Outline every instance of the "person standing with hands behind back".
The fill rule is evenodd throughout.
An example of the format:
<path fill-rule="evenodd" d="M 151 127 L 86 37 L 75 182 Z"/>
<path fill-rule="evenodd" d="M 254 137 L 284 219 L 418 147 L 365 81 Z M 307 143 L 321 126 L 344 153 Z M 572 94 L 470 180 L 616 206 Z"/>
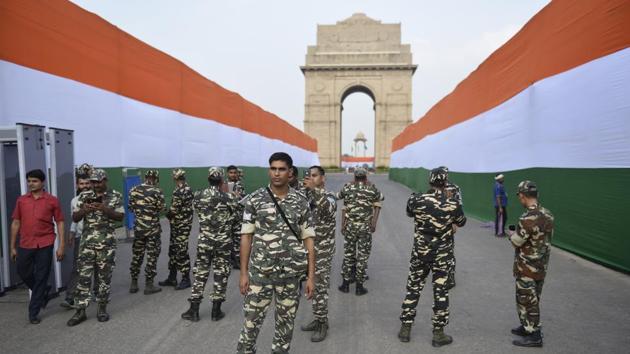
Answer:
<path fill-rule="evenodd" d="M 294 322 L 298 307 L 300 293 L 299 286 L 300 278 L 308 268 L 308 275 L 305 286 L 305 294 L 308 299 L 313 297 L 315 270 L 314 237 L 315 233 L 309 205 L 305 197 L 289 186 L 290 169 L 293 165 L 292 159 L 287 153 L 279 152 L 271 155 L 269 159 L 269 172 L 270 183 L 268 187 L 258 189 L 247 198 L 244 205 L 243 220 L 241 232 L 241 255 L 240 292 L 245 295 L 244 306 L 244 321 L 237 347 L 237 353 L 256 353 L 256 340 L 270 304 L 275 297 L 276 311 L 275 331 L 271 351 L 275 353 L 288 353 L 293 335 Z"/>
<path fill-rule="evenodd" d="M 17 271 L 20 277 L 32 292 L 29 304 L 29 320 L 31 324 L 39 324 L 41 320 L 38 315 L 41 309 L 46 307 L 51 286 L 47 285 L 52 262 L 53 250 L 56 235 L 54 226 L 56 223 L 59 240 L 59 244 L 56 254 L 57 261 L 63 260 L 65 247 L 64 226 L 64 217 L 61 211 L 58 199 L 44 190 L 45 175 L 42 170 L 37 169 L 28 172 L 26 176 L 29 192 L 19 197 L 12 215 L 10 242 L 11 259 L 17 263 Z M 15 248 L 18 234 L 20 235 L 19 248 Z"/>
<path fill-rule="evenodd" d="M 507 221 L 507 195 L 503 184 L 504 180 L 504 174 L 497 174 L 495 177 L 494 193 L 493 194 L 494 198 L 495 214 L 495 236 L 500 237 L 505 236 L 505 224 Z M 501 225 L 501 231 L 499 234 L 499 222 Z"/>

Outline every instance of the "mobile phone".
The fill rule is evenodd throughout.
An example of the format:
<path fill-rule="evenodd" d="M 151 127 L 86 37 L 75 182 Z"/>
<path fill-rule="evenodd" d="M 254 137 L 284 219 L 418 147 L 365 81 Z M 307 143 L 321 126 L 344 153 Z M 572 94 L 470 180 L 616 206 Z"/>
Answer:
<path fill-rule="evenodd" d="M 508 230 L 512 231 L 516 231 L 516 225 L 510 224 L 512 225 L 508 225 Z"/>

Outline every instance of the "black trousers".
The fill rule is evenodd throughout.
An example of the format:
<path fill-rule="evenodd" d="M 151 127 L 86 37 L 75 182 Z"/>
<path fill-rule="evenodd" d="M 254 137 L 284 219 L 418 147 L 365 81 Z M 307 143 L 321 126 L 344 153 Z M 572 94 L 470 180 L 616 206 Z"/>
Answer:
<path fill-rule="evenodd" d="M 51 270 L 53 253 L 53 245 L 47 247 L 32 249 L 18 248 L 17 261 L 17 271 L 19 276 L 32 292 L 29 304 L 29 319 L 38 315 L 43 304 L 47 293 L 49 275 Z"/>
<path fill-rule="evenodd" d="M 495 205 L 495 235 L 504 234 L 505 234 L 505 228 L 507 220 L 507 206 L 503 207 L 503 213 L 501 218 L 501 216 L 499 212 L 499 207 Z M 499 219 L 502 218 L 501 222 L 501 233 L 499 233 Z"/>

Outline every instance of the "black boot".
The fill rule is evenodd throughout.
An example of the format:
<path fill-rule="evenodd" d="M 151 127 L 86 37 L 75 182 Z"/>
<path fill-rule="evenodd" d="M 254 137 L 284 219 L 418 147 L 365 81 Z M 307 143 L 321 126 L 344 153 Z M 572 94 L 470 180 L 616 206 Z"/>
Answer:
<path fill-rule="evenodd" d="M 342 283 L 338 288 L 341 292 L 345 293 L 349 293 L 349 281 L 348 281 L 344 279 Z"/>
<path fill-rule="evenodd" d="M 452 337 L 444 333 L 443 329 L 434 329 L 433 332 L 432 346 L 435 347 L 442 347 L 440 346 L 451 344 L 453 341 Z"/>
<path fill-rule="evenodd" d="M 364 289 L 363 283 L 361 283 L 357 282 L 355 292 L 356 295 L 359 296 L 364 295 L 368 293 L 368 291 L 365 287 Z"/>
<path fill-rule="evenodd" d="M 132 278 L 129 290 L 130 293 L 136 293 L 139 291 L 138 282 L 137 278 Z"/>
<path fill-rule="evenodd" d="M 214 321 L 218 321 L 224 317 L 225 317 L 225 313 L 221 311 L 221 305 L 223 301 L 213 301 L 213 303 L 211 315 L 211 320 Z"/>
<path fill-rule="evenodd" d="M 304 331 L 315 331 L 319 322 L 317 319 L 313 320 L 313 321 L 306 325 L 301 326 L 301 330 Z"/>
<path fill-rule="evenodd" d="M 163 281 L 158 282 L 158 285 L 161 286 L 175 286 L 173 287 L 178 286 L 176 274 L 177 276 L 177 271 L 173 269 L 174 270 L 169 270 L 169 274 L 167 278 Z"/>
<path fill-rule="evenodd" d="M 182 279 L 180 283 L 175 287 L 175 290 L 181 290 L 192 287 L 191 286 L 191 283 L 189 274 L 188 273 L 182 275 Z"/>
<path fill-rule="evenodd" d="M 182 319 L 188 320 L 194 322 L 198 322 L 200 319 L 199 314 L 200 300 L 195 300 L 189 299 L 190 304 L 190 308 L 185 312 L 181 314 Z"/>
<path fill-rule="evenodd" d="M 100 303 L 98 304 L 97 315 L 97 320 L 100 322 L 104 322 L 108 321 L 110 317 L 106 310 L 106 303 Z"/>
<path fill-rule="evenodd" d="M 87 318 L 84 307 L 76 310 L 76 312 L 67 323 L 68 326 L 75 326 L 86 320 Z"/>
<path fill-rule="evenodd" d="M 398 338 L 399 338 L 401 342 L 409 342 L 410 340 L 410 333 L 412 325 L 413 324 L 407 323 L 402 323 L 401 327 L 398 334 Z"/>
<path fill-rule="evenodd" d="M 326 321 L 318 321 L 317 327 L 311 337 L 311 341 L 314 342 L 320 342 L 324 340 L 326 338 L 327 334 L 328 326 L 328 322 Z"/>
<path fill-rule="evenodd" d="M 152 279 L 150 280 L 147 279 L 145 285 L 144 294 L 147 295 L 154 294 L 162 291 L 162 288 L 154 286 L 154 284 Z"/>
<path fill-rule="evenodd" d="M 517 346 L 526 347 L 542 347 L 543 345 L 542 335 L 540 331 L 537 331 L 530 334 L 529 333 L 521 338 L 513 341 L 513 345 Z"/>
<path fill-rule="evenodd" d="M 522 325 L 519 325 L 521 326 L 511 329 L 511 333 L 515 335 L 517 335 L 523 337 L 528 335 L 528 333 Z"/>

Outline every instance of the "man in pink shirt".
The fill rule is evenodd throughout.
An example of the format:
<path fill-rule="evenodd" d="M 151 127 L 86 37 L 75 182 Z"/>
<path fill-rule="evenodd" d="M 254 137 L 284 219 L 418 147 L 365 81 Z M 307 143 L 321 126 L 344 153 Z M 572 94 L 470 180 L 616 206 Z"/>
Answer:
<path fill-rule="evenodd" d="M 19 197 L 12 215 L 10 248 L 12 260 L 17 262 L 17 273 L 32 292 L 29 307 L 29 321 L 33 324 L 37 324 L 41 321 L 38 316 L 40 309 L 46 306 L 48 299 L 48 294 L 51 288 L 47 283 L 52 263 L 53 249 L 56 235 L 54 226 L 56 222 L 59 236 L 59 246 L 56 253 L 57 261 L 61 261 L 64 256 L 65 241 L 64 234 L 64 218 L 57 198 L 51 195 L 44 190 L 45 173 L 38 169 L 27 172 L 28 193 Z M 15 247 L 18 234 L 20 235 L 19 247 Z"/>

